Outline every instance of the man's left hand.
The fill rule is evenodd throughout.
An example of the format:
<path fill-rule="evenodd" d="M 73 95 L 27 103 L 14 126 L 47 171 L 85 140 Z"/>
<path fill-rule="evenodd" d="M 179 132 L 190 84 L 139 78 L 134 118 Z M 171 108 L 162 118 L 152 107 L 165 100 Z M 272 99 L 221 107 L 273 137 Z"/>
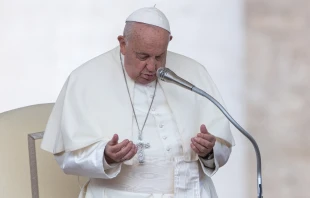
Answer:
<path fill-rule="evenodd" d="M 200 157 L 204 157 L 210 153 L 212 151 L 215 144 L 216 140 L 215 136 L 214 136 L 208 132 L 205 125 L 201 125 L 200 129 L 200 133 L 197 134 L 197 136 L 192 138 L 191 141 L 191 147 Z"/>

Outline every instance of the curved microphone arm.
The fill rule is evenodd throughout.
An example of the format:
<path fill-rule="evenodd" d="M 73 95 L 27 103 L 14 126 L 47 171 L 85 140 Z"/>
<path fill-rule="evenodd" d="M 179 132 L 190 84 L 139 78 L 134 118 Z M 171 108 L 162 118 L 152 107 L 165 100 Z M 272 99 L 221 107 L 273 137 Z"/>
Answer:
<path fill-rule="evenodd" d="M 220 109 L 220 110 L 233 125 L 244 135 L 250 140 L 254 148 L 256 153 L 257 165 L 257 188 L 258 198 L 262 198 L 262 183 L 261 164 L 261 158 L 260 151 L 258 145 L 252 136 L 235 121 L 231 116 L 220 103 L 216 100 L 210 95 L 202 90 L 194 86 L 192 89 L 192 91 L 198 94 L 207 98 Z"/>
<path fill-rule="evenodd" d="M 245 136 L 249 139 L 255 149 L 257 162 L 257 188 L 258 198 L 263 198 L 262 176 L 261 171 L 261 158 L 260 151 L 258 145 L 252 136 L 235 121 L 232 117 L 220 103 L 210 95 L 204 91 L 196 87 L 192 84 L 186 81 L 178 76 L 168 68 L 159 68 L 157 72 L 157 77 L 161 80 L 165 81 L 166 82 L 170 82 L 178 85 L 182 87 L 190 90 L 208 99 L 215 105 L 219 108 L 219 109 L 234 126 Z"/>

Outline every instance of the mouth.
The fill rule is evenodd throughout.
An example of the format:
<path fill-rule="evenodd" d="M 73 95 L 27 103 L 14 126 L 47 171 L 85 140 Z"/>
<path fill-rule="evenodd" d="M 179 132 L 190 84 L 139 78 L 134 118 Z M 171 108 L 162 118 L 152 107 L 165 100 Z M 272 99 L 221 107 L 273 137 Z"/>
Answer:
<path fill-rule="evenodd" d="M 150 79 L 156 77 L 156 73 L 152 74 L 142 74 L 142 77 L 146 79 Z"/>
<path fill-rule="evenodd" d="M 139 82 L 143 84 L 145 84 L 149 83 L 153 81 L 157 78 L 156 74 L 142 74 L 137 78 L 140 78 Z"/>

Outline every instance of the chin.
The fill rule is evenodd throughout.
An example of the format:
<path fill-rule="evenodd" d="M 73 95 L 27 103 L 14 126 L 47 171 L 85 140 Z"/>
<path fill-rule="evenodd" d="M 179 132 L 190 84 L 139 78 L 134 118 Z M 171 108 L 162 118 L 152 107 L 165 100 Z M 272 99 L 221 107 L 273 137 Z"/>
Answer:
<path fill-rule="evenodd" d="M 156 80 L 156 78 L 152 79 L 148 79 L 150 80 L 144 79 L 139 79 L 137 82 L 137 83 L 142 84 L 147 84 L 152 82 Z"/>

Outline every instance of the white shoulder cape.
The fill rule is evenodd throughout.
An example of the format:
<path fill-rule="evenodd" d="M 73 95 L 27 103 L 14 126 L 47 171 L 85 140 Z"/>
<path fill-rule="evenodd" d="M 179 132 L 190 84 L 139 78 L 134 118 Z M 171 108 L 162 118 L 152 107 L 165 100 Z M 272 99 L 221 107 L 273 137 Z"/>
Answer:
<path fill-rule="evenodd" d="M 116 132 L 119 136 L 120 140 L 127 139 L 132 140 L 132 110 L 121 67 L 120 58 L 120 49 L 117 47 L 112 50 L 101 55 L 87 62 L 71 73 L 63 87 L 51 114 L 47 125 L 42 143 L 41 148 L 54 154 L 66 151 L 73 151 L 87 146 L 102 140 L 109 141 Z M 230 130 L 229 123 L 223 114 L 218 110 L 216 106 L 205 98 L 171 83 L 159 82 L 165 94 L 166 98 L 176 120 L 181 137 L 185 160 L 192 161 L 198 159 L 197 155 L 193 152 L 190 146 L 191 140 L 200 130 L 200 125 L 205 124 L 209 132 L 216 136 L 220 140 L 225 142 L 230 146 L 234 146 L 234 140 Z M 223 104 L 223 102 L 215 85 L 204 67 L 195 61 L 186 57 L 172 52 L 168 52 L 166 66 L 180 76 L 208 93 Z M 133 93 L 134 83 L 129 81 L 129 90 Z"/>

